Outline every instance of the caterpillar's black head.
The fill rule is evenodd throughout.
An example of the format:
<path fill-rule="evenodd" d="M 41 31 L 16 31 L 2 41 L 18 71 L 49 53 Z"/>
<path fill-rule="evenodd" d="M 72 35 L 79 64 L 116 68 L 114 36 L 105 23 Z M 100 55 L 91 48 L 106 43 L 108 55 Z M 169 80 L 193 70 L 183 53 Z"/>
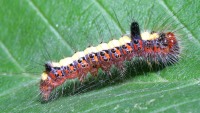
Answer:
<path fill-rule="evenodd" d="M 132 41 L 134 39 L 141 39 L 140 32 L 139 24 L 136 22 L 132 22 L 130 28 Z"/>
<path fill-rule="evenodd" d="M 52 70 L 52 66 L 50 62 L 46 62 L 48 63 L 45 63 L 44 67 L 45 65 L 45 71 L 50 72 Z"/>

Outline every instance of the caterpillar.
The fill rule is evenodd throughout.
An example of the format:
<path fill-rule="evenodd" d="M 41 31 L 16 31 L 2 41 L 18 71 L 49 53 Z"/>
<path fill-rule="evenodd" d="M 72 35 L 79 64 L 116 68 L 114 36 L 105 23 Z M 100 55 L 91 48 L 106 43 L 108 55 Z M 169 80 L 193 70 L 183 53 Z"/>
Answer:
<path fill-rule="evenodd" d="M 154 32 L 156 31 L 149 32 L 145 32 L 141 33 L 140 28 L 138 22 L 131 22 L 130 30 L 130 34 L 123 35 L 119 40 L 114 39 L 106 43 L 101 43 L 95 47 L 91 46 L 87 48 L 83 51 L 76 52 L 73 56 L 62 59 L 58 62 L 53 62 L 49 61 L 44 65 L 45 69 L 41 76 L 40 87 L 41 95 L 43 100 L 48 101 L 51 93 L 55 88 L 63 84 L 66 80 L 78 78 L 82 83 L 89 72 L 93 76 L 97 76 L 98 72 L 100 68 L 106 73 L 110 76 L 110 70 L 113 64 L 115 66 L 120 70 L 123 70 L 123 66 L 125 61 L 129 61 L 136 57 L 140 57 L 149 62 L 158 63 L 162 63 L 165 65 L 169 64 L 173 64 L 178 61 L 180 52 L 178 41 L 176 35 L 172 32 Z"/>

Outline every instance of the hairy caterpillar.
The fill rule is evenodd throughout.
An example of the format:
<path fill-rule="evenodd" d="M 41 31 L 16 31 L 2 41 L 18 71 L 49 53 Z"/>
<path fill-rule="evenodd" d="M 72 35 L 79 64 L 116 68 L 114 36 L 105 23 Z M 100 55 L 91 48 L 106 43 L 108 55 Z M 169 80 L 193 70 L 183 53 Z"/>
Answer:
<path fill-rule="evenodd" d="M 43 100 L 48 100 L 52 90 L 59 86 L 69 79 L 79 78 L 82 82 L 89 72 L 95 77 L 98 73 L 98 69 L 100 68 L 109 75 L 109 72 L 112 65 L 114 65 L 120 70 L 122 70 L 124 61 L 129 61 L 135 57 L 141 57 L 148 62 L 152 63 L 162 63 L 165 65 L 172 64 L 178 61 L 179 53 L 179 47 L 178 42 L 174 33 L 172 32 L 146 32 L 140 33 L 140 29 L 137 22 L 132 22 L 130 28 L 131 34 L 122 36 L 119 40 L 114 40 L 114 39 L 107 43 L 102 43 L 95 47 L 91 47 L 87 48 L 83 51 L 77 52 L 71 57 L 69 57 L 62 59 L 58 62 L 47 62 L 45 65 L 45 70 L 42 74 L 42 79 L 40 83 L 40 87 L 41 93 Z"/>
<path fill-rule="evenodd" d="M 199 96 L 199 52 L 199 26 L 198 11 L 199 1 L 170 1 L 166 0 L 150 1 L 126 0 L 118 1 L 88 0 L 87 2 L 73 1 L 73 5 L 71 1 L 61 1 L 57 2 L 52 1 L 46 2 L 28 0 L 20 2 L 3 2 L 2 9 L 5 13 L 2 18 L 1 41 L 1 104 L 2 112 L 32 112 L 30 111 L 51 112 L 61 111 L 68 112 L 153 112 L 166 111 L 164 112 L 198 111 Z M 49 103 L 45 104 L 40 103 L 39 87 L 40 77 L 39 77 L 44 70 L 44 61 L 53 61 L 57 62 L 66 57 L 71 57 L 75 51 L 82 51 L 89 45 L 96 47 L 103 38 L 103 42 L 107 43 L 113 38 L 118 40 L 123 34 L 127 34 L 130 38 L 129 32 L 130 22 L 133 22 L 128 18 L 133 18 L 138 21 L 142 35 L 144 31 L 169 32 L 173 32 L 177 38 L 180 49 L 180 56 L 179 61 L 175 64 L 166 68 L 159 65 L 157 68 L 151 67 L 150 59 L 143 62 L 144 57 L 136 56 L 130 61 L 124 61 L 123 65 L 124 70 L 118 71 L 115 65 L 110 71 L 111 76 L 108 76 L 99 69 L 98 76 L 92 78 L 91 74 L 87 75 L 83 82 L 79 82 L 78 78 L 65 80 L 63 84 L 54 88 L 49 97 Z M 32 1 L 33 8 L 27 3 Z M 108 22 L 108 28 L 105 24 L 105 20 Z M 117 18 L 119 21 L 120 26 L 117 23 Z M 113 7 L 117 17 L 113 12 Z M 103 15 L 105 19 L 98 15 Z M 41 19 L 40 15 L 44 15 Z M 110 15 L 115 18 L 113 20 Z"/>

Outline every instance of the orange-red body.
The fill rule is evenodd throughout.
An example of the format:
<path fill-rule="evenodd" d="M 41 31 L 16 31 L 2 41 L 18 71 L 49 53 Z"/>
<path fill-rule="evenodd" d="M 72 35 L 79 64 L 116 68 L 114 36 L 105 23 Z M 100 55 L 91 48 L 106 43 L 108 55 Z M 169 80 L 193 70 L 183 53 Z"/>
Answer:
<path fill-rule="evenodd" d="M 150 40 L 134 39 L 129 43 L 127 43 L 119 47 L 111 48 L 108 50 L 104 50 L 100 51 L 97 53 L 90 53 L 85 56 L 77 61 L 72 61 L 76 63 L 74 63 L 67 66 L 63 66 L 62 68 L 58 68 L 58 69 L 50 65 L 47 65 L 49 69 L 46 69 L 44 73 L 48 75 L 47 79 L 43 80 L 41 80 L 40 85 L 41 94 L 42 94 L 44 100 L 48 100 L 52 90 L 64 83 L 67 79 L 70 79 L 79 78 L 80 81 L 83 81 L 86 76 L 89 72 L 95 77 L 98 73 L 98 69 L 101 68 L 104 72 L 109 72 L 112 65 L 114 65 L 118 67 L 118 68 L 122 68 L 125 60 L 130 61 L 133 57 L 137 57 L 150 58 L 154 60 L 152 61 L 156 61 L 160 56 L 164 57 L 163 59 L 168 56 L 166 55 L 174 54 L 178 54 L 179 49 L 177 41 L 175 36 L 173 32 L 169 32 L 167 33 L 163 33 L 162 37 L 156 38 L 158 39 Z M 177 49 L 177 52 L 174 52 L 175 49 Z"/>

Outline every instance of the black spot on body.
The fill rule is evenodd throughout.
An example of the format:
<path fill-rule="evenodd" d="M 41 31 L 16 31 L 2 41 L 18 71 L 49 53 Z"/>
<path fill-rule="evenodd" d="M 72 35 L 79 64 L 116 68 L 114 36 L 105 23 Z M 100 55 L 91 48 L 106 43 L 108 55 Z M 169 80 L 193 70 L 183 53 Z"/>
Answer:
<path fill-rule="evenodd" d="M 134 44 L 138 44 L 139 43 L 138 39 L 135 39 L 133 40 Z"/>
<path fill-rule="evenodd" d="M 102 56 L 106 55 L 105 54 L 105 53 L 101 51 L 100 54 Z"/>

